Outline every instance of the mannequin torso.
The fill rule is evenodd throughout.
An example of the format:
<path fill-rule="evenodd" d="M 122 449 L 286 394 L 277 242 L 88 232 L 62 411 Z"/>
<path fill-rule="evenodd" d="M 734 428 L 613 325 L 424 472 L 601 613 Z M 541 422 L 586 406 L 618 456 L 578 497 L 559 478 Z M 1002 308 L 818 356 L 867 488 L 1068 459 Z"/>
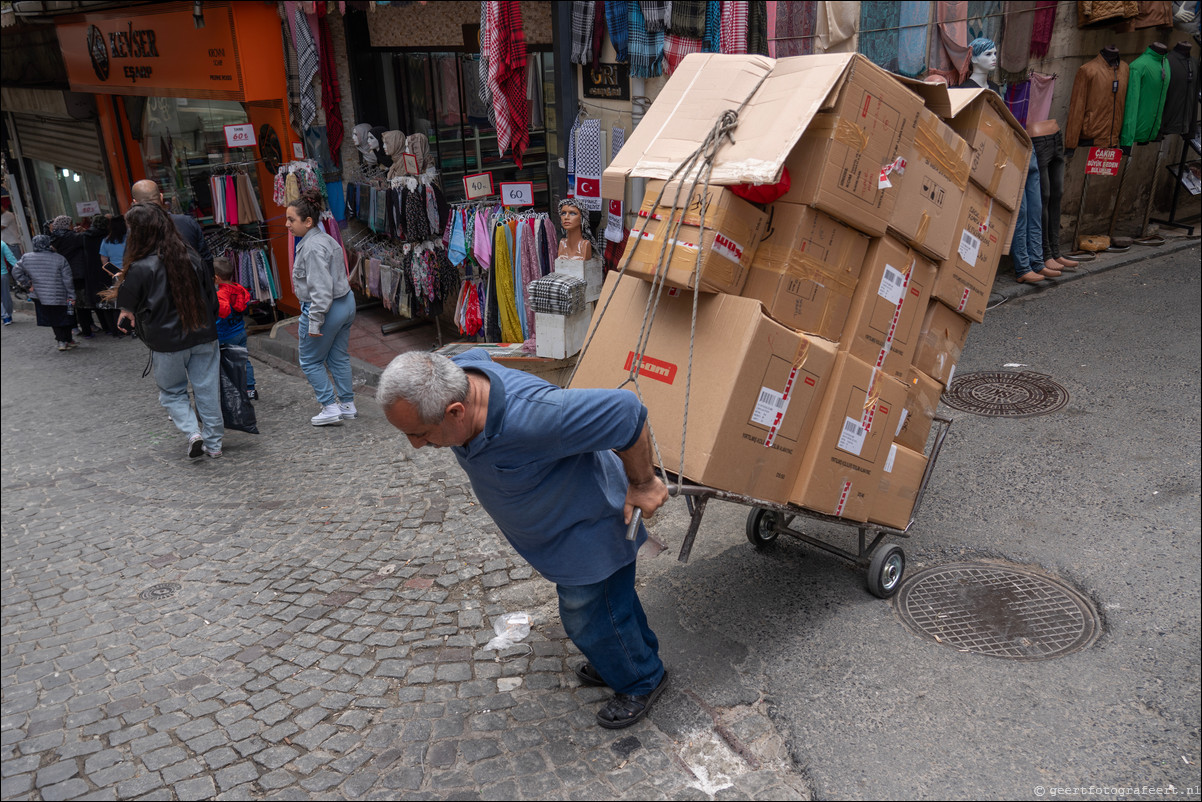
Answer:
<path fill-rule="evenodd" d="M 1029 122 L 1026 127 L 1028 134 L 1032 137 L 1038 137 L 1052 135 L 1060 131 L 1060 127 L 1057 121 L 1052 119 L 1034 122 Z"/>

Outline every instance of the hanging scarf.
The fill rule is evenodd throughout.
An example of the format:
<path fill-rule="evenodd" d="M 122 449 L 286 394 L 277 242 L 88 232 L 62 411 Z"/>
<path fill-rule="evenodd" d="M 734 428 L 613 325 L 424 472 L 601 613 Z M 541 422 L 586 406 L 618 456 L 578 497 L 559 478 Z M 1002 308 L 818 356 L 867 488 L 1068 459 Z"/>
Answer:
<path fill-rule="evenodd" d="M 600 190 L 603 165 L 601 146 L 601 137 L 600 120 L 586 120 L 580 123 L 575 139 L 576 148 L 575 169 L 575 196 L 588 211 L 600 211 L 602 207 Z"/>
<path fill-rule="evenodd" d="M 318 18 L 321 61 L 322 106 L 325 117 L 328 147 L 331 159 L 335 167 L 341 167 L 341 149 L 344 137 L 344 127 L 340 104 L 341 98 L 327 16 L 323 14 Z"/>
<path fill-rule="evenodd" d="M 638 4 L 646 24 L 646 31 L 650 33 L 663 33 L 667 31 L 671 14 L 671 3 L 664 0 L 641 0 Z"/>
<path fill-rule="evenodd" d="M 663 31 L 650 32 L 644 19 L 640 2 L 628 2 L 629 13 L 629 58 L 631 75 L 645 78 L 659 76 L 662 72 Z"/>
<path fill-rule="evenodd" d="M 623 238 L 624 224 L 623 203 L 622 199 L 614 199 L 609 201 L 609 206 L 607 214 L 607 223 L 604 234 L 605 239 L 612 242 Z M 625 129 L 615 125 L 611 132 L 611 164 L 616 158 L 624 143 Z"/>
<path fill-rule="evenodd" d="M 606 19 L 606 24 L 611 42 L 616 50 L 616 63 L 627 63 L 629 59 L 628 46 L 629 19 L 628 4 L 627 0 L 607 0 L 604 4 Z"/>
<path fill-rule="evenodd" d="M 315 43 L 306 18 L 302 10 L 298 6 L 294 11 L 295 24 L 294 22 L 296 52 L 300 90 L 300 123 L 302 130 L 307 130 L 316 118 L 317 102 L 313 82 L 319 71 L 319 61 Z"/>
<path fill-rule="evenodd" d="M 577 64 L 584 64 L 591 60 L 591 54 L 595 14 L 595 2 L 591 0 L 574 0 L 571 5 L 571 41 L 569 62 Z"/>

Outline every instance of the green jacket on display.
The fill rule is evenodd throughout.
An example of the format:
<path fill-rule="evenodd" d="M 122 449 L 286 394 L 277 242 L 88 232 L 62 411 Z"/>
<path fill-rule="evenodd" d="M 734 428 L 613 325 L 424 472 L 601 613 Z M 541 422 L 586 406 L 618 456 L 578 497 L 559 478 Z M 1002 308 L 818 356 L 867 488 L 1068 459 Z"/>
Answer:
<path fill-rule="evenodd" d="M 1144 144 L 1159 135 L 1169 79 L 1169 68 L 1164 55 L 1159 54 L 1150 47 L 1130 64 L 1125 115 L 1120 136 L 1120 144 L 1125 147 L 1137 143 Z"/>

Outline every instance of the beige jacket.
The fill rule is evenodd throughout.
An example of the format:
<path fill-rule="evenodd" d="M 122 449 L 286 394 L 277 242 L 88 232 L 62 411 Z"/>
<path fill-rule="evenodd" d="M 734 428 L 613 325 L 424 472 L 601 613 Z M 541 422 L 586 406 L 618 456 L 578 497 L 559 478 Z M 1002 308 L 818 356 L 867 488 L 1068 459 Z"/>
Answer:
<path fill-rule="evenodd" d="M 1122 126 L 1128 86 L 1129 66 L 1120 60 L 1116 69 L 1111 67 L 1103 56 L 1099 55 L 1082 66 L 1077 72 L 1071 95 L 1064 136 L 1064 147 L 1069 150 L 1076 148 L 1080 139 L 1091 139 L 1096 147 L 1117 147 Z M 1117 80 L 1117 92 L 1112 91 Z"/>

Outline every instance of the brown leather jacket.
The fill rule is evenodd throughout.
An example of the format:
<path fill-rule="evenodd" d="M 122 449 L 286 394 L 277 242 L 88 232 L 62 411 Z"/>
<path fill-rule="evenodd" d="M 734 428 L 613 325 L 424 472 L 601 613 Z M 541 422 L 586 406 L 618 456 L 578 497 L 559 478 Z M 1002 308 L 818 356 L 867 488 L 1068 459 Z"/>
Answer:
<path fill-rule="evenodd" d="M 1077 72 L 1072 90 L 1065 129 L 1064 147 L 1069 150 L 1076 148 L 1080 139 L 1091 139 L 1096 147 L 1117 147 L 1122 126 L 1127 93 L 1129 70 L 1128 64 L 1120 61 L 1116 69 L 1100 55 L 1083 65 Z M 1113 88 L 1117 80 L 1117 91 Z"/>
<path fill-rule="evenodd" d="M 1095 26 L 1105 23 L 1119 22 L 1123 19 L 1136 17 L 1140 12 L 1141 3 L 1133 0 L 1078 0 L 1078 27 Z"/>

